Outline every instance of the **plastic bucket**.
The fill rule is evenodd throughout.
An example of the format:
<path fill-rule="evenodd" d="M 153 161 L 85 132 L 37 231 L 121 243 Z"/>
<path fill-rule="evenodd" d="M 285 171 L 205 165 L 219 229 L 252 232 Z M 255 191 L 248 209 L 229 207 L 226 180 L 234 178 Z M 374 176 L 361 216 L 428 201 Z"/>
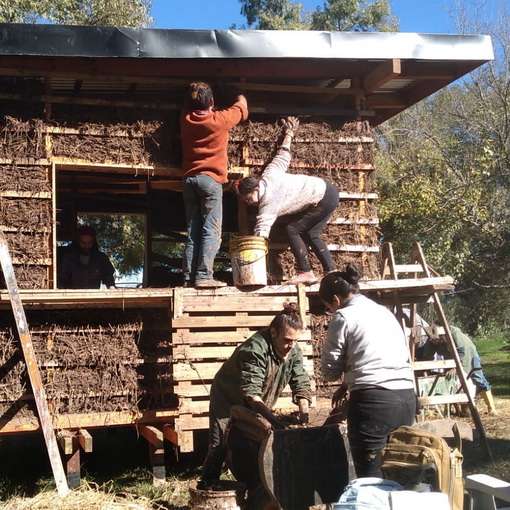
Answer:
<path fill-rule="evenodd" d="M 233 236 L 230 241 L 230 252 L 232 267 L 234 285 L 239 287 L 248 286 L 263 286 L 267 285 L 267 280 L 266 257 L 268 250 L 267 242 L 264 238 L 256 236 Z"/>

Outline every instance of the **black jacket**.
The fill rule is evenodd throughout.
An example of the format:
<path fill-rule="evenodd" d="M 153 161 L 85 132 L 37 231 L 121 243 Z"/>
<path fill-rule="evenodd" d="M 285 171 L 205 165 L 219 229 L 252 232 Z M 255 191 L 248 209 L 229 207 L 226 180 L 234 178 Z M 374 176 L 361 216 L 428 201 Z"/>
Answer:
<path fill-rule="evenodd" d="M 71 289 L 99 289 L 102 283 L 109 287 L 114 285 L 114 269 L 107 255 L 102 252 L 96 247 L 91 250 L 89 262 L 87 265 L 82 264 L 80 257 L 80 251 L 78 247 L 74 245 L 64 250 L 59 268 L 58 288 Z"/>

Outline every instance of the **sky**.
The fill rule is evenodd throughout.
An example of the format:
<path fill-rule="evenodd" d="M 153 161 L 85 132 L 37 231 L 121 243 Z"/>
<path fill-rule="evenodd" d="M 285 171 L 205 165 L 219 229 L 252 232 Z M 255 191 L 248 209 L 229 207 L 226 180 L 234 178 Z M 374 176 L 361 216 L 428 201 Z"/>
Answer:
<path fill-rule="evenodd" d="M 152 13 L 155 28 L 211 29 L 215 28 L 220 29 L 230 28 L 234 24 L 241 26 L 246 22 L 240 13 L 240 4 L 238 0 L 153 0 L 153 8 Z M 448 12 L 455 0 L 391 0 L 393 12 L 400 19 L 400 31 L 409 32 L 450 33 L 455 31 Z M 322 5 L 322 0 L 300 0 L 306 10 L 312 10 L 318 5 Z"/>

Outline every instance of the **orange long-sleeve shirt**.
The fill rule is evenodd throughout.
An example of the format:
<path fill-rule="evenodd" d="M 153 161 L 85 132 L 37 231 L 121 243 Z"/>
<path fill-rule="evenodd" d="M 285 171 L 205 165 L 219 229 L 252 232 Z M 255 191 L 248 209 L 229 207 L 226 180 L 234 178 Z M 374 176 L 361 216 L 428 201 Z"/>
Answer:
<path fill-rule="evenodd" d="M 203 174 L 208 175 L 220 183 L 227 183 L 228 163 L 227 148 L 229 137 L 229 130 L 244 120 L 248 119 L 248 108 L 245 100 L 241 99 L 228 109 L 215 111 L 197 111 L 185 112 L 181 117 L 181 135 L 183 158 L 183 169 L 185 177 L 192 175 Z"/>

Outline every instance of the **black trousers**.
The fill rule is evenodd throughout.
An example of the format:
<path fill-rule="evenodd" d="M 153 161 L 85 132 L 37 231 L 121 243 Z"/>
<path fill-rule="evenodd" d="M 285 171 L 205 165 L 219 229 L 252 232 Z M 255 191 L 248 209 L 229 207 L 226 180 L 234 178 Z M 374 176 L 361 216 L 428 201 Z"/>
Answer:
<path fill-rule="evenodd" d="M 295 257 L 298 271 L 301 272 L 307 272 L 311 270 L 308 254 L 308 245 L 311 248 L 321 263 L 326 273 L 334 270 L 335 266 L 330 253 L 325 242 L 321 239 L 320 235 L 327 224 L 329 218 L 338 205 L 339 201 L 339 194 L 337 188 L 332 184 L 327 181 L 325 194 L 321 201 L 315 206 L 307 209 L 302 213 L 297 215 L 296 219 L 287 224 L 286 229 L 291 250 Z"/>
<path fill-rule="evenodd" d="M 396 390 L 389 390 L 377 387 L 356 390 L 350 393 L 347 421 L 348 425 L 348 437 L 357 477 L 382 477 L 381 467 L 382 457 L 382 451 L 386 445 L 389 436 L 392 431 L 403 425 L 413 425 L 416 413 L 416 397 L 414 389 Z"/>

